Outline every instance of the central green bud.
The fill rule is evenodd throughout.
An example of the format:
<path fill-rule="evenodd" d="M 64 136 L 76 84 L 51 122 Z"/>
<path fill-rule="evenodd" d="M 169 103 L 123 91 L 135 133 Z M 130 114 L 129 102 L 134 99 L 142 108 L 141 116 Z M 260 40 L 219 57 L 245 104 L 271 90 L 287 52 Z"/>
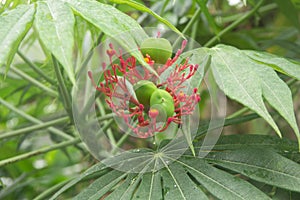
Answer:
<path fill-rule="evenodd" d="M 142 80 L 138 82 L 133 86 L 133 90 L 134 89 L 138 102 L 139 100 L 139 103 L 143 104 L 145 111 L 148 111 L 150 106 L 150 100 L 152 93 L 154 93 L 155 90 L 157 90 L 157 88 L 153 82 L 146 80 Z"/>
<path fill-rule="evenodd" d="M 157 117 L 157 121 L 166 121 L 168 117 L 172 117 L 174 114 L 175 109 L 174 106 L 174 101 L 172 96 L 166 90 L 162 89 L 157 89 L 151 96 L 150 100 L 150 104 L 151 108 L 156 109 L 159 111 L 159 116 Z"/>
<path fill-rule="evenodd" d="M 145 40 L 144 40 L 141 45 L 140 48 L 143 55 L 146 56 L 147 53 L 151 58 L 151 59 L 155 61 L 155 63 L 165 64 L 170 57 L 171 59 L 172 53 L 172 47 L 170 43 L 167 39 L 161 38 L 149 38 Z"/>

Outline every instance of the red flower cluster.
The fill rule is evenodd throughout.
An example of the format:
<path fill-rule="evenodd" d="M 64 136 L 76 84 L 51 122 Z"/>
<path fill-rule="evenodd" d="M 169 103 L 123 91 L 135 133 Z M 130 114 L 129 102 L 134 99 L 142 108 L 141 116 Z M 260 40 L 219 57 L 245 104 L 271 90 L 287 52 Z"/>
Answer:
<path fill-rule="evenodd" d="M 137 136 L 145 138 L 151 136 L 155 133 L 165 131 L 172 122 L 178 124 L 182 124 L 181 117 L 184 115 L 188 115 L 192 114 L 196 106 L 200 100 L 200 96 L 197 92 L 197 88 L 193 88 L 193 93 L 189 95 L 184 93 L 183 90 L 186 86 L 183 84 L 196 73 L 198 66 L 197 64 L 188 64 L 189 59 L 187 57 L 183 64 L 176 64 L 174 70 L 169 73 L 168 77 L 161 84 L 159 78 L 146 68 L 138 64 L 138 63 L 135 57 L 131 56 L 125 59 L 120 49 L 118 54 L 111 43 L 106 53 L 109 57 L 110 61 L 109 65 L 111 69 L 109 69 L 105 63 L 102 64 L 104 75 L 103 81 L 98 84 L 96 84 L 89 70 L 88 75 L 96 89 L 104 94 L 108 97 L 106 101 L 108 105 L 117 116 L 122 117 L 124 121 L 127 125 Z M 160 112 L 156 109 L 152 109 L 148 110 L 144 109 L 144 105 L 139 102 L 133 93 L 132 85 L 134 85 L 141 80 L 148 80 L 153 82 L 158 87 L 156 88 L 164 89 L 172 96 L 174 101 L 175 113 L 164 122 L 157 122 L 157 117 Z M 185 47 L 187 42 L 183 41 L 182 45 L 173 58 L 169 58 L 165 64 L 156 66 L 155 61 L 148 55 L 146 55 L 145 60 L 157 73 L 160 76 L 176 62 Z M 132 120 L 137 121 L 137 123 L 132 123 Z"/>

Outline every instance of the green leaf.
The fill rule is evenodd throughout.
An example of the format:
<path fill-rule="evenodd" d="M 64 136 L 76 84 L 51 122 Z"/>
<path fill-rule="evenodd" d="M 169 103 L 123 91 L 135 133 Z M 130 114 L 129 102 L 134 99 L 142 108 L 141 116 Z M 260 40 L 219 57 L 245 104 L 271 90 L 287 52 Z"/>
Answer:
<path fill-rule="evenodd" d="M 142 4 L 132 0 L 110 0 L 111 2 L 119 4 L 125 4 L 130 6 L 134 8 L 143 12 L 149 13 L 150 14 L 160 21 L 166 25 L 175 32 L 179 34 L 182 38 L 185 38 L 183 34 L 172 24 L 168 21 L 160 16 L 150 9 Z"/>
<path fill-rule="evenodd" d="M 30 28 L 32 24 L 33 18 L 35 11 L 34 5 L 32 4 L 30 5 L 20 5 L 15 9 L 2 13 L 0 17 L 0 67 L 6 64 L 6 69 L 8 70 L 10 65 L 17 50 L 21 42 Z"/>
<path fill-rule="evenodd" d="M 55 199 L 61 194 L 75 185 L 84 179 L 100 172 L 107 168 L 107 166 L 102 163 L 97 163 L 88 169 L 83 173 L 79 176 L 73 179 L 68 183 L 65 185 L 50 198 L 49 200 L 53 200 Z"/>
<path fill-rule="evenodd" d="M 300 0 L 291 0 L 295 7 L 300 10 Z"/>
<path fill-rule="evenodd" d="M 291 1 L 292 0 L 284 0 L 286 1 L 279 0 L 275 0 L 275 1 L 278 5 L 279 8 L 282 12 L 287 18 L 289 22 L 291 22 L 294 26 L 300 30 L 299 13 L 299 12 L 295 7 Z"/>
<path fill-rule="evenodd" d="M 300 63 L 294 62 L 296 61 L 291 61 L 287 59 L 265 52 L 261 52 L 248 50 L 243 50 L 243 54 L 244 53 L 249 57 L 259 63 L 262 64 L 266 65 L 273 68 L 273 69 L 282 73 L 300 80 Z"/>
<path fill-rule="evenodd" d="M 247 57 L 240 51 L 233 47 L 222 45 L 218 45 L 211 49 L 211 53 L 212 57 L 211 65 L 214 77 L 217 83 L 221 90 L 223 90 L 226 95 L 250 108 L 266 120 L 273 128 L 280 137 L 281 137 L 280 131 L 272 118 L 268 112 L 264 104 L 262 96 L 262 89 L 260 79 L 257 74 L 253 69 L 253 61 Z"/>
<path fill-rule="evenodd" d="M 208 164 L 202 159 L 199 158 L 195 159 L 188 159 L 184 158 L 177 161 L 175 161 L 179 163 L 184 166 L 189 173 L 204 187 L 213 195 L 220 199 L 246 199 L 253 200 L 253 196 L 257 199 L 270 199 L 269 197 L 249 183 L 228 173 L 222 171 Z"/>
<path fill-rule="evenodd" d="M 273 185 L 290 190 L 300 192 L 300 165 L 270 150 L 257 148 L 258 149 L 248 148 L 244 148 L 238 150 L 219 152 L 210 153 L 207 158 L 208 159 L 215 164 L 224 167 L 242 174 L 252 179 L 271 185 Z"/>
<path fill-rule="evenodd" d="M 298 139 L 299 143 L 299 150 L 300 148 L 300 135 L 296 120 L 294 113 L 293 105 L 293 101 L 291 92 L 289 88 L 284 81 L 280 79 L 273 69 L 260 65 L 252 65 L 255 70 L 260 78 L 262 88 L 262 92 L 264 97 L 270 104 L 274 109 L 278 111 L 281 116 L 288 122 L 293 129 Z"/>
<path fill-rule="evenodd" d="M 147 200 L 156 199 L 160 199 L 162 196 L 162 192 L 161 187 L 162 189 L 161 182 L 161 177 L 159 173 L 147 173 L 143 175 L 141 183 L 133 197 L 134 200 L 138 200 L 140 199 Z"/>
<path fill-rule="evenodd" d="M 254 180 L 259 181 L 255 183 L 266 183 L 272 186 L 276 186 L 284 188 L 290 187 L 294 191 L 299 191 L 300 171 L 300 165 L 276 153 L 275 150 L 285 151 L 291 147 L 295 148 L 295 143 L 287 140 L 283 141 L 275 137 L 255 135 L 222 136 L 220 140 L 216 145 L 214 151 L 204 158 L 195 157 L 190 154 L 181 155 L 183 136 L 176 141 L 171 146 L 154 151 L 140 149 L 131 151 L 124 152 L 114 157 L 103 160 L 103 164 L 97 164 L 80 176 L 69 183 L 54 195 L 51 199 L 55 199 L 63 192 L 82 180 L 88 180 L 92 177 L 97 177 L 95 181 L 89 185 L 89 187 L 81 192 L 75 199 L 101 199 L 101 198 L 126 200 L 133 199 L 143 199 L 147 200 L 156 199 L 192 200 L 196 197 L 200 199 L 209 199 L 212 195 L 219 199 L 270 199 L 267 193 L 264 193 L 262 188 L 256 186 L 256 184 L 252 184 Z M 197 143 L 195 148 L 201 148 L 201 143 Z M 253 180 L 248 181 L 240 173 Z M 263 149 L 258 148 L 261 141 Z M 227 167 L 231 171 L 226 171 Z M 233 174 L 235 170 L 238 174 Z M 216 165 L 220 166 L 223 168 L 216 167 Z"/>
<path fill-rule="evenodd" d="M 262 135 L 252 134 L 250 135 L 232 135 L 224 136 L 220 137 L 216 145 L 212 146 L 214 150 L 231 150 L 242 149 L 246 147 L 256 149 L 256 148 L 265 149 L 270 149 L 274 150 L 279 153 L 290 152 L 298 152 L 297 143 L 288 139 L 285 138 L 279 139 L 277 137 L 266 135 Z M 201 144 L 197 146 L 199 146 L 203 149 L 207 149 L 205 148 L 211 149 L 213 149 L 208 146 L 206 147 Z"/>
<path fill-rule="evenodd" d="M 220 28 L 218 27 L 216 22 L 215 21 L 215 20 L 212 15 L 211 15 L 209 11 L 206 3 L 208 2 L 206 1 L 200 0 L 196 0 L 196 1 L 201 9 L 206 18 L 209 25 L 209 28 L 210 26 L 213 30 L 213 32 L 216 36 L 220 31 Z"/>
<path fill-rule="evenodd" d="M 171 199 L 169 200 L 176 199 L 192 199 L 196 197 L 199 199 L 204 200 L 209 198 L 206 195 L 202 190 L 198 188 L 197 184 L 191 180 L 191 179 L 186 172 L 183 166 L 176 162 L 169 166 L 166 165 L 166 169 L 162 170 L 161 171 L 161 177 L 163 177 L 163 188 L 165 195 L 165 199 Z"/>
<path fill-rule="evenodd" d="M 98 199 L 105 194 L 110 191 L 110 189 L 120 182 L 126 175 L 127 174 L 117 171 L 112 171 L 108 173 L 107 173 L 99 178 L 95 181 L 87 188 L 73 199 L 75 200 L 79 200 L 84 199 L 91 200 L 95 199 L 96 200 Z"/>
<path fill-rule="evenodd" d="M 139 177 L 136 177 L 136 174 L 129 174 L 124 182 L 116 188 L 115 192 L 112 193 L 105 198 L 108 200 L 113 200 L 118 199 L 122 200 L 131 199 L 131 198 L 136 187 L 140 180 Z"/>
<path fill-rule="evenodd" d="M 72 10 L 61 1 L 59 0 L 49 0 L 45 1 L 37 1 L 37 11 L 35 21 L 36 28 L 40 38 L 42 42 L 45 46 L 55 57 L 60 63 L 63 67 L 72 83 L 75 84 L 75 80 L 74 69 L 72 61 L 72 57 L 74 41 L 74 30 L 73 32 L 75 22 Z"/>
<path fill-rule="evenodd" d="M 127 15 L 121 12 L 112 6 L 100 3 L 96 1 L 90 0 L 79 0 L 75 1 L 71 0 L 63 0 L 66 2 L 73 8 L 73 10 L 86 20 L 101 30 L 107 35 L 115 39 L 121 45 L 125 48 L 125 50 L 135 57 L 141 63 L 149 70 L 154 74 L 158 76 L 156 72 L 144 61 L 144 58 L 138 49 L 137 44 L 141 44 L 142 41 L 148 37 L 147 35 L 138 23 Z"/>

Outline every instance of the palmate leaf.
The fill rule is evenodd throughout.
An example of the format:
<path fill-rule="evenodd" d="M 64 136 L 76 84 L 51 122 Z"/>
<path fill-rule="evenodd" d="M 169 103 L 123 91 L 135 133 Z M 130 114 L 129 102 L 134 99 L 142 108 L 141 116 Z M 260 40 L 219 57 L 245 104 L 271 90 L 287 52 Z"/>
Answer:
<path fill-rule="evenodd" d="M 265 98 L 274 109 L 278 111 L 278 112 L 290 125 L 293 129 L 298 139 L 299 142 L 300 140 L 300 135 L 296 120 L 294 113 L 292 96 L 291 92 L 289 88 L 284 81 L 279 78 L 275 71 L 270 68 L 263 67 L 259 65 L 254 64 L 253 67 L 256 71 L 258 74 L 260 78 L 262 90 L 263 95 Z M 299 150 L 300 148 L 300 142 L 299 144 Z"/>
<path fill-rule="evenodd" d="M 300 176 L 300 165 L 276 153 L 276 149 L 284 149 L 288 148 L 297 149 L 297 143 L 270 136 L 252 135 L 234 135 L 232 136 L 223 136 L 217 144 L 215 149 L 205 158 L 194 157 L 189 153 L 184 154 L 178 159 L 173 159 L 173 155 L 177 152 L 173 150 L 160 150 L 156 152 L 146 151 L 135 151 L 122 153 L 116 157 L 107 159 L 91 168 L 79 178 L 75 179 L 65 186 L 50 199 L 55 199 L 62 193 L 83 179 L 87 179 L 88 176 L 98 173 L 98 178 L 85 189 L 74 198 L 76 199 L 99 199 L 105 197 L 105 199 L 121 199 L 125 200 L 134 199 L 143 199 L 147 200 L 156 199 L 172 199 L 176 200 L 187 199 L 210 199 L 213 197 L 220 199 L 271 199 L 271 197 L 258 188 L 251 184 L 251 180 L 255 180 L 262 183 L 299 192 Z M 133 162 L 132 166 L 139 166 L 140 173 L 136 172 L 130 170 L 130 166 L 127 167 L 128 171 L 124 170 L 116 170 L 121 166 L 125 166 L 125 162 L 129 163 Z M 262 141 L 264 149 L 257 147 Z M 238 174 L 233 175 L 231 171 L 235 171 Z M 216 165 L 224 167 L 220 170 Z M 227 172 L 226 168 L 233 170 Z M 200 148 L 199 143 L 195 148 Z M 245 177 L 238 176 L 242 173 Z M 250 140 L 248 146 L 246 140 Z M 272 145 L 272 149 L 267 147 Z M 235 149 L 231 150 L 232 145 Z"/>
<path fill-rule="evenodd" d="M 250 108 L 266 120 L 281 137 L 281 134 L 277 126 L 265 107 L 263 100 L 263 97 L 269 102 L 290 125 L 293 129 L 300 143 L 300 136 L 293 109 L 293 103 L 291 93 L 288 87 L 268 65 L 272 65 L 281 71 L 294 77 L 298 78 L 299 74 L 300 66 L 285 59 L 277 57 L 264 53 L 239 50 L 233 47 L 222 45 L 218 45 L 211 49 L 212 61 L 211 65 L 216 82 L 226 95 Z M 269 60 L 268 58 L 274 58 Z"/>
<path fill-rule="evenodd" d="M 157 75 L 157 74 L 144 60 L 144 58 L 138 49 L 138 44 L 141 44 L 142 41 L 148 37 L 147 35 L 138 23 L 133 19 L 127 15 L 118 10 L 111 5 L 103 4 L 93 0 L 64 0 L 75 12 L 77 14 L 105 33 L 107 35 L 113 38 L 123 46 L 127 52 L 128 52 L 132 55 L 150 71 Z"/>
<path fill-rule="evenodd" d="M 5 64 L 7 69 L 8 69 L 17 50 L 22 40 L 30 28 L 31 27 L 35 11 L 34 5 L 20 5 L 15 9 L 2 13 L 0 17 L 0 68 Z"/>
<path fill-rule="evenodd" d="M 300 80 L 300 64 L 299 62 L 291 61 L 287 59 L 281 57 L 265 52 L 261 52 L 249 50 L 243 50 L 242 52 L 250 58 L 257 62 L 257 63 L 265 65 L 272 68 L 277 71 L 279 71 L 279 72 L 295 78 L 299 80 Z"/>
<path fill-rule="evenodd" d="M 283 188 L 293 191 L 300 192 L 299 183 L 300 185 L 300 173 L 298 164 L 286 158 L 267 149 L 259 149 L 261 148 L 253 149 L 248 149 L 245 147 L 242 149 L 230 151 L 218 152 L 211 153 L 208 157 L 214 163 L 218 165 L 232 170 L 242 174 L 250 178 L 267 184 L 272 185 Z"/>
<path fill-rule="evenodd" d="M 69 78 L 74 85 L 75 81 L 74 69 L 72 61 L 73 48 L 74 42 L 74 26 L 75 20 L 71 9 L 63 2 L 59 0 L 48 0 L 46 1 L 37 1 L 37 12 L 35 18 L 35 23 L 36 29 L 42 42 L 45 46 L 56 58 L 61 64 L 65 70 Z"/>

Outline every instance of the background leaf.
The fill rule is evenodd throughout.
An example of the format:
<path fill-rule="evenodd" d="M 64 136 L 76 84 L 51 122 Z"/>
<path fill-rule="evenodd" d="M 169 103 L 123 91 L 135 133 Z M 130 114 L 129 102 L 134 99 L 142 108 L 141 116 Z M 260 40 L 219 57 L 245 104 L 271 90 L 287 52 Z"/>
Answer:
<path fill-rule="evenodd" d="M 295 7 L 292 2 L 292 0 L 288 0 L 284 1 L 280 0 L 275 0 L 275 1 L 278 5 L 279 8 L 282 12 L 287 18 L 289 22 L 291 22 L 299 31 L 300 29 L 299 12 Z"/>
<path fill-rule="evenodd" d="M 36 28 L 38 33 L 41 40 L 45 46 L 55 57 L 58 60 L 65 70 L 72 83 L 75 84 L 75 80 L 74 69 L 72 59 L 73 48 L 74 42 L 74 30 L 73 32 L 75 22 L 72 10 L 61 1 L 59 0 L 49 0 L 45 1 L 37 1 L 37 11 L 35 21 Z"/>
<path fill-rule="evenodd" d="M 294 113 L 292 96 L 291 92 L 289 88 L 284 81 L 280 79 L 273 69 L 263 66 L 254 64 L 253 67 L 256 71 L 258 75 L 260 78 L 262 88 L 262 92 L 264 97 L 270 104 L 274 109 L 278 111 L 283 118 L 288 122 L 293 129 L 298 139 L 299 143 L 299 150 L 300 148 L 300 135 L 296 120 Z"/>
<path fill-rule="evenodd" d="M 246 55 L 260 64 L 263 64 L 273 68 L 273 69 L 278 71 L 282 73 L 300 80 L 300 63 L 295 61 L 291 61 L 285 58 L 274 55 L 266 52 L 262 52 L 247 50 L 243 50 L 243 54 L 244 52 Z"/>
<path fill-rule="evenodd" d="M 290 190 L 300 192 L 299 183 L 300 185 L 300 165 L 278 154 L 267 149 L 260 149 L 245 148 L 237 150 L 211 153 L 208 157 L 214 163 L 220 166 L 224 167 L 242 174 L 252 179 L 271 185 L 273 185 Z"/>
<path fill-rule="evenodd" d="M 217 84 L 224 93 L 231 98 L 243 104 L 251 109 L 257 113 L 267 121 L 273 128 L 281 138 L 281 134 L 277 126 L 265 107 L 262 97 L 262 92 L 261 83 L 259 78 L 254 70 L 252 66 L 253 64 L 252 60 L 246 57 L 237 49 L 233 47 L 222 45 L 218 45 L 211 49 L 212 60 L 211 63 L 213 74 Z"/>
<path fill-rule="evenodd" d="M 7 69 L 8 69 L 17 50 L 21 42 L 30 28 L 31 27 L 33 18 L 35 11 L 34 5 L 20 5 L 15 9 L 1 14 L 0 19 L 0 67 L 5 64 Z"/>
<path fill-rule="evenodd" d="M 149 13 L 150 14 L 160 21 L 166 25 L 175 32 L 179 34 L 182 38 L 185 38 L 185 36 L 171 23 L 167 20 L 163 18 L 147 7 L 142 4 L 132 0 L 112 0 L 110 1 L 119 4 L 125 4 L 130 6 L 134 8 L 143 12 Z"/>

